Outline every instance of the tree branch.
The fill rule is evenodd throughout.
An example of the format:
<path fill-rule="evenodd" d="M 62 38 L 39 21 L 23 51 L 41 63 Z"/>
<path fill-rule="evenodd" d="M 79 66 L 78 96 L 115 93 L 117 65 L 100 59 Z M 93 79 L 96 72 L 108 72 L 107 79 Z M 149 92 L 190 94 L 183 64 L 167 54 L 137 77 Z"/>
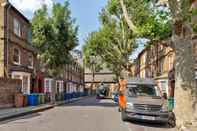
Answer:
<path fill-rule="evenodd" d="M 161 41 L 160 45 L 161 43 L 163 46 L 170 47 L 171 47 L 174 51 L 175 47 L 174 43 L 173 43 L 171 38 Z"/>
<path fill-rule="evenodd" d="M 170 9 L 173 17 L 173 19 L 177 19 L 179 16 L 181 12 L 180 13 L 179 2 L 176 0 L 168 0 L 169 6 Z"/>
<path fill-rule="evenodd" d="M 127 23 L 129 27 L 133 32 L 137 32 L 137 28 L 134 24 L 131 19 L 133 18 L 129 17 L 126 7 L 123 0 L 119 0 L 120 2 L 120 3 L 123 13 L 125 20 Z"/>

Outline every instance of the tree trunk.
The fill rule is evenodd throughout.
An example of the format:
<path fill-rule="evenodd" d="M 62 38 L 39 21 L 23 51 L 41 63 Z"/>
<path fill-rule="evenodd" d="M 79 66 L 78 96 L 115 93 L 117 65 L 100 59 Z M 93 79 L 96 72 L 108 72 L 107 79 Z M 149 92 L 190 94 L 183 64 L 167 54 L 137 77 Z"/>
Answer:
<path fill-rule="evenodd" d="M 196 102 L 196 94 L 195 75 L 195 63 L 194 50 L 191 37 L 175 36 L 173 40 L 173 42 L 175 46 L 175 111 L 177 122 L 177 126 L 183 125 L 187 122 L 194 120 L 195 116 L 194 114 L 195 110 Z"/>

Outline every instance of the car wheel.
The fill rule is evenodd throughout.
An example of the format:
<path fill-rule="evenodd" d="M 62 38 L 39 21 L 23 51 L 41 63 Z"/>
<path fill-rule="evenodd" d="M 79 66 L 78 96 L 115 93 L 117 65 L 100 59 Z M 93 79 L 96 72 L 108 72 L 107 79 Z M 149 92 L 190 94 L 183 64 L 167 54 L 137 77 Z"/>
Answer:
<path fill-rule="evenodd" d="M 121 115 L 122 121 L 128 121 L 128 117 L 126 113 L 125 109 L 122 109 L 121 111 Z"/>
<path fill-rule="evenodd" d="M 169 114 L 167 126 L 170 128 L 174 128 L 176 125 L 176 118 L 174 113 L 172 112 L 169 113 Z"/>

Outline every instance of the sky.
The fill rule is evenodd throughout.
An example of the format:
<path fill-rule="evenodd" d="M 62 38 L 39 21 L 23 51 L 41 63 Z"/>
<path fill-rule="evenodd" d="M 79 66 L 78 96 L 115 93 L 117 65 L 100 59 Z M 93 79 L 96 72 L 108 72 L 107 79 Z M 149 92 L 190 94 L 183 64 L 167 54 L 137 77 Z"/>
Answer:
<path fill-rule="evenodd" d="M 84 41 L 89 33 L 98 29 L 100 24 L 99 21 L 98 17 L 99 13 L 104 6 L 106 5 L 107 1 L 108 0 L 69 0 L 70 2 L 70 8 L 72 13 L 72 17 L 76 19 L 76 25 L 80 26 L 79 27 L 78 37 L 79 39 L 79 44 L 78 49 L 80 49 L 84 43 Z M 19 10 L 28 18 L 31 19 L 33 15 L 33 12 L 40 8 L 43 5 L 41 4 L 45 4 L 51 9 L 54 2 L 57 2 L 64 3 L 65 0 L 10 0 L 11 3 Z"/>
<path fill-rule="evenodd" d="M 79 41 L 79 45 L 77 48 L 77 49 L 81 49 L 84 43 L 84 41 L 87 37 L 90 32 L 98 30 L 100 23 L 98 17 L 99 17 L 99 13 L 103 7 L 107 4 L 107 0 L 69 0 L 70 4 L 70 8 L 72 15 L 72 17 L 76 19 L 76 25 L 80 26 L 79 27 L 78 36 Z M 63 4 L 66 1 L 64 0 L 10 0 L 11 3 L 29 19 L 31 20 L 33 13 L 34 12 L 38 9 L 42 7 L 43 4 L 47 5 L 48 8 L 51 9 L 53 4 L 53 3 L 58 2 Z M 140 44 L 138 49 L 135 51 L 131 57 L 133 59 L 135 59 L 139 53 L 140 52 L 144 49 L 144 44 Z"/>

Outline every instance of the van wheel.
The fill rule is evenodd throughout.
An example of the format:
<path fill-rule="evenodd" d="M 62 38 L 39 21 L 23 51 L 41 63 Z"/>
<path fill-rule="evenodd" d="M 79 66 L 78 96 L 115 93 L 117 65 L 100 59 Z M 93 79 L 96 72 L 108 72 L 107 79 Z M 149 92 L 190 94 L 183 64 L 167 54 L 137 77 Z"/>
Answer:
<path fill-rule="evenodd" d="M 125 109 L 122 109 L 121 111 L 121 115 L 122 121 L 128 121 L 128 117 L 126 113 Z"/>
<path fill-rule="evenodd" d="M 176 125 L 176 118 L 174 113 L 172 112 L 169 113 L 169 114 L 167 126 L 170 128 L 174 128 Z"/>

